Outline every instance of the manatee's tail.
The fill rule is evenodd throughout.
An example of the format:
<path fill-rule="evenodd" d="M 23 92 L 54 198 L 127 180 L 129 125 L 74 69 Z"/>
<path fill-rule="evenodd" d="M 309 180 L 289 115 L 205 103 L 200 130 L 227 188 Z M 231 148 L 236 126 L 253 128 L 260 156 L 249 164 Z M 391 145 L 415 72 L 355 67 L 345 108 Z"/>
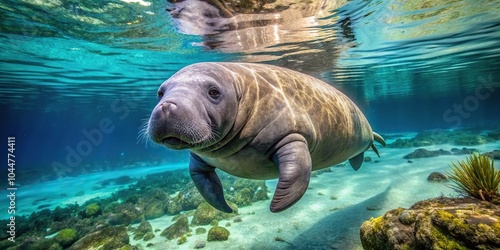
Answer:
<path fill-rule="evenodd" d="M 382 136 L 381 136 L 378 134 L 374 132 L 373 133 L 374 141 L 376 141 L 381 144 L 381 145 L 385 147 L 386 145 L 386 143 Z M 378 150 L 373 143 L 372 143 L 371 147 L 376 154 L 377 154 L 379 158 L 380 156 L 380 155 L 378 151 Z"/>
<path fill-rule="evenodd" d="M 350 159 L 349 160 L 350 163 L 353 168 L 353 169 L 357 171 L 360 167 L 362 163 L 364 160 L 364 152 L 361 152 L 361 153 Z M 386 146 L 386 142 L 385 141 L 380 135 L 374 132 L 373 133 L 374 141 L 376 141 L 385 147 Z M 376 154 L 380 157 L 378 150 L 372 142 L 371 147 Z"/>

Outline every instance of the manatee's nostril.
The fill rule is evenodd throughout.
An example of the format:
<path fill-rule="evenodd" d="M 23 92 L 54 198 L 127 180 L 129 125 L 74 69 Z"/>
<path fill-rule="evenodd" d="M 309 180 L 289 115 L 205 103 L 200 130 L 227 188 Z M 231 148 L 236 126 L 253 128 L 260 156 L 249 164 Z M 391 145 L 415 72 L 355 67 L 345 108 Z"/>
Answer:
<path fill-rule="evenodd" d="M 177 106 L 176 105 L 176 104 L 169 102 L 164 102 L 160 105 L 162 109 L 162 110 L 166 111 L 170 111 L 175 110 Z"/>

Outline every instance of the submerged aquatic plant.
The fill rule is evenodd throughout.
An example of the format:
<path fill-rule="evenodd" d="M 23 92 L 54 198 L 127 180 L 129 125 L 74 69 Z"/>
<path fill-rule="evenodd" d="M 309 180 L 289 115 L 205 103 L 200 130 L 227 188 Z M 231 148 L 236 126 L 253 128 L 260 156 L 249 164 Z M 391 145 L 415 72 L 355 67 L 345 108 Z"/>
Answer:
<path fill-rule="evenodd" d="M 465 161 L 458 161 L 458 163 L 452 163 L 451 170 L 448 174 L 453 183 L 450 187 L 460 193 L 467 194 L 478 199 L 489 201 L 498 200 L 500 197 L 499 191 L 500 185 L 500 171 L 494 169 L 494 160 L 487 155 L 482 155 L 476 152 L 467 157 Z"/>

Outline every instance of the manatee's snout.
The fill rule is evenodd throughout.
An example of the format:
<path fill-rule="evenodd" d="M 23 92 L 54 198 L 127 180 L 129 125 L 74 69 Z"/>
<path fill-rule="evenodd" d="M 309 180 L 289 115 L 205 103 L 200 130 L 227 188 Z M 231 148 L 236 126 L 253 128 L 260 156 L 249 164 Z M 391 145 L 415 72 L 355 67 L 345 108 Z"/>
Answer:
<path fill-rule="evenodd" d="M 191 148 L 202 142 L 211 136 L 209 126 L 199 106 L 189 98 L 174 98 L 164 97 L 153 110 L 150 117 L 148 127 L 148 133 L 153 142 L 164 145 L 170 148 L 177 149 Z"/>
<path fill-rule="evenodd" d="M 178 108 L 177 104 L 171 101 L 161 101 L 153 110 L 149 122 L 149 130 L 148 132 L 152 140 L 156 143 L 177 148 L 187 143 L 181 139 L 181 134 L 179 131 L 175 131 L 175 128 L 178 127 L 179 119 Z"/>

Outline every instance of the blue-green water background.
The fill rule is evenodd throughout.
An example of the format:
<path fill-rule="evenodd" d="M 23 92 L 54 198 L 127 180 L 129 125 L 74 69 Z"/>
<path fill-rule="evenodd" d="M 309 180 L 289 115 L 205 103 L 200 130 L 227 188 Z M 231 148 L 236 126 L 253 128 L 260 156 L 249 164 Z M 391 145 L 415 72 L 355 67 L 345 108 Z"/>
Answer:
<path fill-rule="evenodd" d="M 187 151 L 176 152 L 137 141 L 139 128 L 155 105 L 157 87 L 177 70 L 192 63 L 206 61 L 249 61 L 273 64 L 301 71 L 322 79 L 340 89 L 353 99 L 363 111 L 376 131 L 386 133 L 467 127 L 498 128 L 500 121 L 500 1 L 425 1 L 413 5 L 406 1 L 349 1 L 337 8 L 326 10 L 302 31 L 320 35 L 264 45 L 254 50 L 201 47 L 208 37 L 180 33 L 173 20 L 166 10 L 170 5 L 163 1 L 152 1 L 149 5 L 122 1 L 7 1 L 0 2 L 0 99 L 2 148 L 7 152 L 7 136 L 15 136 L 18 182 L 40 181 L 89 172 L 163 163 L 186 162 Z M 90 140 L 85 134 L 98 130 L 101 122 L 107 123 L 112 129 L 89 148 L 81 143 Z M 76 158 L 70 155 L 79 148 L 83 152 Z M 457 105 L 461 105 L 464 112 L 457 111 Z M 285 34 L 292 36 L 294 31 Z"/>

